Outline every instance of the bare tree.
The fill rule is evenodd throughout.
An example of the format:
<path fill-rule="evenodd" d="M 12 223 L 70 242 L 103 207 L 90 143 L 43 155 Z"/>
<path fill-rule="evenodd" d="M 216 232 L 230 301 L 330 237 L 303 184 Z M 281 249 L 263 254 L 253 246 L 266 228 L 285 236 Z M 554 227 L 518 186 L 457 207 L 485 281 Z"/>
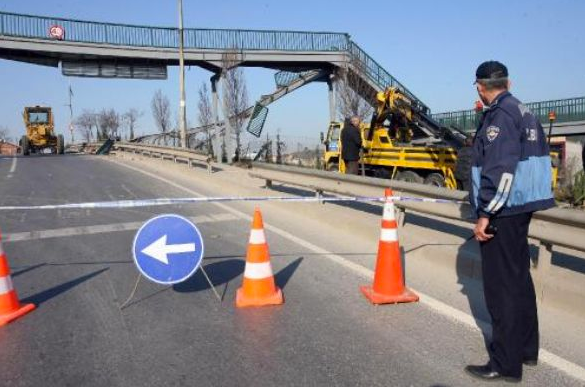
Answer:
<path fill-rule="evenodd" d="M 4 126 L 0 126 L 0 142 L 9 142 L 9 135 L 10 131 Z"/>
<path fill-rule="evenodd" d="M 200 126 L 206 127 L 205 131 L 206 135 L 206 145 L 208 150 L 208 154 L 213 157 L 213 150 L 211 142 L 211 125 L 213 122 L 213 116 L 211 104 L 210 99 L 209 90 L 206 83 L 204 81 L 199 89 L 198 94 L 199 98 L 198 103 L 198 121 Z"/>
<path fill-rule="evenodd" d="M 168 97 L 162 93 L 160 89 L 155 92 L 155 93 L 152 99 L 151 104 L 151 108 L 154 120 L 160 132 L 165 133 L 170 129 L 171 123 L 171 116 L 170 103 Z"/>
<path fill-rule="evenodd" d="M 97 119 L 100 130 L 100 139 L 106 139 L 111 136 L 118 137 L 118 131 L 121 122 L 120 115 L 113 109 L 105 110 L 107 109 L 102 109 L 102 111 L 97 115 Z"/>
<path fill-rule="evenodd" d="M 239 160 L 242 148 L 241 141 L 241 135 L 246 119 L 240 114 L 248 108 L 248 94 L 244 72 L 242 68 L 238 67 L 238 54 L 235 52 L 228 52 L 222 56 L 222 63 L 225 79 L 223 96 L 227 117 L 230 117 L 230 123 L 236 135 L 236 140 L 235 159 Z"/>
<path fill-rule="evenodd" d="M 81 115 L 75 119 L 75 124 L 77 127 L 77 129 L 81 134 L 84 141 L 89 142 L 93 139 L 93 128 L 96 127 L 96 138 L 98 136 L 97 129 L 98 127 L 96 114 L 90 110 L 84 109 Z"/>
<path fill-rule="evenodd" d="M 356 72 L 361 72 L 359 64 L 355 64 L 352 70 L 342 68 L 338 70 L 335 85 L 335 90 L 338 113 L 343 117 L 350 117 L 356 115 L 363 121 L 367 119 L 372 114 L 373 109 L 369 102 L 363 97 L 371 93 L 370 88 Z"/>
<path fill-rule="evenodd" d="M 135 134 L 135 130 L 137 127 L 137 122 L 139 118 L 143 115 L 143 112 L 135 108 L 131 108 L 125 112 L 122 117 L 122 120 L 129 132 L 129 138 L 134 140 Z"/>

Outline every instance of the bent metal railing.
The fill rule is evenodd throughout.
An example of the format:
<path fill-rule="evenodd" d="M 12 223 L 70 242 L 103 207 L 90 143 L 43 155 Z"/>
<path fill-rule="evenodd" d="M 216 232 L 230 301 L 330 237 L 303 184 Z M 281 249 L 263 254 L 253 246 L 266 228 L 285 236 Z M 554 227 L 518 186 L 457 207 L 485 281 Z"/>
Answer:
<path fill-rule="evenodd" d="M 355 43 L 351 39 L 347 33 L 262 30 L 198 29 L 186 28 L 184 32 L 185 49 L 248 50 L 288 51 L 299 52 L 305 51 L 334 52 L 347 52 L 363 73 L 382 90 L 390 86 L 397 87 L 425 108 L 427 107 L 421 101 Z M 175 28 L 106 23 L 60 18 L 0 12 L 0 35 L 15 37 L 49 40 L 55 40 L 48 32 L 55 25 L 62 27 L 64 34 L 63 40 L 84 43 L 163 48 L 178 48 L 179 29 Z"/>

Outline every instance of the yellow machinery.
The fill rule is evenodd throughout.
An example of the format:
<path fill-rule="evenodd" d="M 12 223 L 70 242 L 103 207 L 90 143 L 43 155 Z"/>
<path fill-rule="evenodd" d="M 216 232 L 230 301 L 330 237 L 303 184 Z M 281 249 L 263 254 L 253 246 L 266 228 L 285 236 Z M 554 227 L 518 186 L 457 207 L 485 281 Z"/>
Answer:
<path fill-rule="evenodd" d="M 373 176 L 427 184 L 446 188 L 467 190 L 471 159 L 471 149 L 465 146 L 469 139 L 466 134 L 454 128 L 443 127 L 426 113 L 425 109 L 418 106 L 416 102 L 405 95 L 395 88 L 389 88 L 377 94 L 377 105 L 370 124 L 359 125 L 364 149 L 360 161 L 363 173 Z M 344 173 L 346 168 L 340 157 L 342 145 L 340 139 L 344 123 L 331 122 L 326 138 L 322 138 L 325 145 L 324 163 L 326 170 L 337 170 Z M 557 168 L 553 160 L 553 187 L 556 185 Z M 554 161 L 555 155 L 550 153 Z"/>
<path fill-rule="evenodd" d="M 361 124 L 360 129 L 364 151 L 360 161 L 366 174 L 375 176 L 428 184 L 456 189 L 458 185 L 454 172 L 457 159 L 457 150 L 464 145 L 465 138 L 464 134 L 443 128 L 428 116 L 411 100 L 395 88 L 389 88 L 377 94 L 377 106 L 370 124 Z M 344 162 L 340 159 L 341 149 L 340 135 L 344 125 L 332 121 L 325 140 L 325 167 L 329 170 L 345 171 Z"/>
<path fill-rule="evenodd" d="M 53 153 L 60 154 L 64 154 L 64 140 L 63 135 L 55 135 L 53 116 L 51 108 L 47 107 L 36 106 L 34 107 L 25 107 L 23 117 L 26 129 L 26 134 L 21 138 L 20 143 L 23 155 L 28 155 L 31 153 L 41 152 L 45 149 L 51 149 Z"/>

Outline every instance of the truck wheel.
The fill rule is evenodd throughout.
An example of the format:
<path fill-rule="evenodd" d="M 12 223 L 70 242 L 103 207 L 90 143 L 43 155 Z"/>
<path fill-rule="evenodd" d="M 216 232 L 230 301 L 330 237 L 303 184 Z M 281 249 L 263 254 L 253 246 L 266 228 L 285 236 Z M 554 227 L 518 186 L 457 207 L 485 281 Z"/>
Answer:
<path fill-rule="evenodd" d="M 331 163 L 327 166 L 327 170 L 329 171 L 338 172 L 339 170 L 339 164 L 337 163 Z"/>
<path fill-rule="evenodd" d="M 64 154 L 64 136 L 60 134 L 57 137 L 57 142 L 56 153 L 59 154 Z"/>
<path fill-rule="evenodd" d="M 439 173 L 430 173 L 424 180 L 424 184 L 439 187 L 445 187 L 446 185 L 445 178 Z"/>
<path fill-rule="evenodd" d="M 389 179 L 391 178 L 391 174 L 389 169 L 385 168 L 378 168 L 374 170 L 374 177 L 384 179 Z"/>
<path fill-rule="evenodd" d="M 424 182 L 424 179 L 419 175 L 415 172 L 411 170 L 406 170 L 398 172 L 395 179 L 401 181 L 411 182 L 415 183 L 419 183 L 419 184 Z"/>
<path fill-rule="evenodd" d="M 30 145 L 29 140 L 27 136 L 22 136 L 21 143 L 22 154 L 25 156 L 31 155 L 30 154 Z"/>

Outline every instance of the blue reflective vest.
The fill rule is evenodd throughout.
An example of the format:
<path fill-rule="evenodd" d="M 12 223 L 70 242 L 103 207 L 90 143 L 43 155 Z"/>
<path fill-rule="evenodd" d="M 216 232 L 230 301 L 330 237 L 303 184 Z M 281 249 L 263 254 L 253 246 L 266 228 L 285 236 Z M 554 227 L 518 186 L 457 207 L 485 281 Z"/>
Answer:
<path fill-rule="evenodd" d="M 478 216 L 489 217 L 498 217 L 547 209 L 555 205 L 552 190 L 551 162 L 548 145 L 542 126 L 536 117 L 519 101 L 508 92 L 503 92 L 498 96 L 484 113 L 474 139 L 469 199 Z"/>

